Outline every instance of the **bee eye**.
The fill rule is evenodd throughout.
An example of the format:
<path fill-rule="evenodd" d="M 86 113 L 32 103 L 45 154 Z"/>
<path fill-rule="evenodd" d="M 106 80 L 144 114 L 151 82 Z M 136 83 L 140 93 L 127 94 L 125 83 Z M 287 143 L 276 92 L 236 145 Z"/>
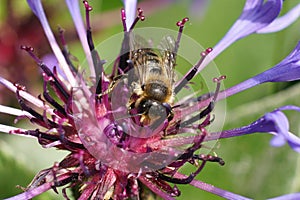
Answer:
<path fill-rule="evenodd" d="M 168 112 L 162 104 L 157 102 L 153 102 L 149 107 L 148 109 L 149 109 L 148 113 L 150 117 L 155 118 L 166 119 L 168 114 Z"/>
<path fill-rule="evenodd" d="M 141 84 L 141 88 L 144 92 L 145 88 L 145 84 L 143 84 L 142 86 Z"/>

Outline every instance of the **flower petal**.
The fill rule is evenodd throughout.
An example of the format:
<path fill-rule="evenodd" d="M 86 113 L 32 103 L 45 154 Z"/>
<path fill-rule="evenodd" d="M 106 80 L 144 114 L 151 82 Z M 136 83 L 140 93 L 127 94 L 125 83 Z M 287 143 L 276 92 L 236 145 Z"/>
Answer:
<path fill-rule="evenodd" d="M 43 8 L 40 0 L 27 0 L 28 4 L 32 10 L 38 18 L 39 19 L 41 24 L 48 39 L 48 40 L 53 52 L 57 58 L 57 59 L 59 62 L 61 68 L 64 72 L 67 77 L 68 80 L 72 87 L 76 85 L 76 81 L 59 47 L 59 46 L 56 41 L 47 19 Z"/>
<path fill-rule="evenodd" d="M 49 114 L 53 115 L 57 115 L 53 112 L 55 111 L 47 105 L 46 105 L 39 99 L 26 92 L 21 90 L 22 91 L 19 91 L 20 96 L 33 104 L 38 107 L 46 110 Z M 4 85 L 7 88 L 13 92 L 16 93 L 18 89 L 17 88 L 14 84 L 5 79 L 1 77 L 0 78 L 0 84 Z"/>
<path fill-rule="evenodd" d="M 58 66 L 58 61 L 55 55 L 53 54 L 48 54 L 44 56 L 43 56 L 41 60 L 42 60 L 45 65 L 51 70 L 52 73 L 54 69 L 54 67 Z M 56 68 L 58 74 L 64 79 L 66 79 L 67 78 L 65 74 L 61 69 L 62 68 Z"/>
<path fill-rule="evenodd" d="M 125 6 L 126 19 L 126 23 L 127 29 L 129 29 L 133 23 L 135 19 L 137 3 L 137 0 L 123 0 L 124 8 Z"/>
<path fill-rule="evenodd" d="M 224 99 L 237 93 L 241 92 L 250 88 L 266 82 L 282 82 L 300 80 L 300 43 L 299 41 L 294 50 L 284 59 L 279 63 L 270 69 L 244 81 L 219 93 L 217 99 L 218 100 Z M 203 108 L 210 103 L 211 99 L 206 100 L 202 101 L 195 105 L 185 110 L 181 111 L 183 116 L 187 115 L 191 113 L 196 109 Z"/>
<path fill-rule="evenodd" d="M 236 41 L 253 33 L 254 33 L 270 24 L 279 14 L 282 7 L 282 0 L 269 0 L 265 2 L 265 4 L 263 0 L 247 0 L 244 7 L 243 11 L 239 18 L 233 25 L 227 33 L 217 45 L 212 49 L 214 49 L 209 56 L 212 60 L 214 58 L 230 45 Z"/>
<path fill-rule="evenodd" d="M 18 109 L 6 106 L 0 105 L 0 113 L 11 114 L 9 115 L 20 116 L 27 116 L 31 118 L 32 116 L 31 114 L 25 111 Z"/>
<path fill-rule="evenodd" d="M 206 66 L 216 57 L 228 47 L 236 41 L 256 32 L 261 29 L 269 25 L 279 14 L 281 10 L 282 6 L 282 0 L 268 0 L 264 2 L 264 0 L 247 0 L 243 9 L 243 12 L 224 37 L 213 47 L 213 51 L 209 54 L 198 69 L 197 74 Z M 191 69 L 188 73 L 192 70 Z"/>
<path fill-rule="evenodd" d="M 269 133 L 274 135 L 271 141 L 271 145 L 277 147 L 281 146 L 287 142 L 293 150 L 300 153 L 300 138 L 296 136 L 289 132 L 289 124 L 288 120 L 282 111 L 285 110 L 292 110 L 300 112 L 300 107 L 289 105 L 277 109 L 269 113 L 266 113 L 265 115 L 249 125 L 234 129 L 215 133 L 213 133 L 206 138 L 206 140 L 214 140 L 220 138 L 226 138 L 244 135 L 258 132 Z"/>
<path fill-rule="evenodd" d="M 27 131 L 27 130 L 11 126 L 0 124 L 0 132 L 9 133 L 16 132 L 14 131 L 19 132 L 23 132 Z"/>
<path fill-rule="evenodd" d="M 272 23 L 265 27 L 257 31 L 256 33 L 269 33 L 276 32 L 280 31 L 284 29 L 296 21 L 300 16 L 300 4 L 299 4 L 296 6 L 287 13 L 284 15 L 275 19 Z"/>
<path fill-rule="evenodd" d="M 300 43 L 299 41 L 297 45 L 295 48 L 286 58 L 276 65 L 268 70 L 253 77 L 232 87 L 225 90 L 224 92 L 220 93 L 219 98 L 220 99 L 226 97 L 223 95 L 229 96 L 245 90 L 249 88 L 253 87 L 262 83 L 269 82 L 281 82 L 299 80 L 300 78 Z"/>
<path fill-rule="evenodd" d="M 267 199 L 270 200 L 299 200 L 300 198 L 300 193 L 291 193 L 293 194 L 288 194 L 281 196 L 273 198 Z"/>
<path fill-rule="evenodd" d="M 190 184 L 200 189 L 216 195 L 217 195 L 226 199 L 237 200 L 250 200 L 249 198 L 241 196 L 242 195 L 235 194 L 231 192 L 221 189 L 207 183 L 197 180 L 194 179 Z M 177 178 L 185 178 L 188 176 L 178 173 L 176 173 L 175 176 Z"/>
<path fill-rule="evenodd" d="M 95 77 L 95 72 L 94 65 L 92 59 L 91 53 L 88 45 L 86 32 L 80 11 L 79 2 L 78 0 L 76 2 L 73 0 L 65 0 L 74 23 L 78 36 L 81 42 L 83 48 L 86 55 L 86 57 L 90 70 L 90 75 L 91 77 Z"/>

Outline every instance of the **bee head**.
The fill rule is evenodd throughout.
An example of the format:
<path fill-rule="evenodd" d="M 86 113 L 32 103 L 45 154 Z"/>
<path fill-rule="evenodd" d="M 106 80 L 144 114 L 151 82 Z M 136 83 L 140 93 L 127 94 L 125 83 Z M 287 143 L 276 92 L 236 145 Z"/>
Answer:
<path fill-rule="evenodd" d="M 156 126 L 157 126 L 164 122 L 165 119 L 171 120 L 170 116 L 174 116 L 172 115 L 172 111 L 170 105 L 166 103 L 162 103 L 154 100 L 148 99 L 144 99 L 139 102 L 138 104 L 137 111 L 142 114 L 140 121 L 143 126 L 147 125 Z"/>

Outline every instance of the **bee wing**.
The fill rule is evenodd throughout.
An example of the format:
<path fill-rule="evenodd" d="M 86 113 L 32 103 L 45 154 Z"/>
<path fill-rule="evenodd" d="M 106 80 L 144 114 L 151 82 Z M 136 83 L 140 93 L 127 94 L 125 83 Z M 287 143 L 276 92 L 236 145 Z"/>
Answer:
<path fill-rule="evenodd" d="M 150 49 L 149 44 L 142 36 L 131 33 L 130 44 L 130 59 L 133 63 L 136 77 L 133 78 L 133 80 L 137 81 L 142 85 L 144 84 L 147 77 L 147 62 L 148 58 L 147 49 Z"/>
<path fill-rule="evenodd" d="M 162 57 L 162 61 L 164 65 L 167 75 L 170 81 L 170 85 L 174 85 L 175 81 L 175 74 L 174 70 L 176 63 L 175 42 L 176 43 L 175 38 L 169 35 L 167 36 L 165 36 L 161 41 L 159 46 L 157 47 L 160 49 Z"/>
<path fill-rule="evenodd" d="M 132 51 L 133 52 L 138 50 L 141 49 L 149 48 L 149 42 L 146 41 L 146 39 L 139 35 L 132 33 L 131 32 L 130 39 L 130 51 Z"/>

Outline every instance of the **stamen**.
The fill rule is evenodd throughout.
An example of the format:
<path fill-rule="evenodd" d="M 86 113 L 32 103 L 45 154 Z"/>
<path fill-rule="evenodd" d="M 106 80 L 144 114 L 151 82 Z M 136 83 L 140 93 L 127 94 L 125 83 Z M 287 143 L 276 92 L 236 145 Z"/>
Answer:
<path fill-rule="evenodd" d="M 63 196 L 66 200 L 70 200 L 70 199 L 67 193 L 67 189 L 71 188 L 73 186 L 71 185 L 66 187 L 65 186 L 62 190 L 62 194 Z"/>
<path fill-rule="evenodd" d="M 25 86 L 18 83 L 14 83 L 13 85 L 15 86 L 17 90 L 24 91 L 26 91 L 26 87 Z"/>
<path fill-rule="evenodd" d="M 56 173 L 59 169 L 59 163 L 55 162 L 52 168 L 51 169 L 52 174 L 53 178 L 53 183 L 51 187 L 54 191 L 54 192 L 58 194 L 57 188 L 56 187 L 60 185 L 57 179 L 57 175 Z"/>
<path fill-rule="evenodd" d="M 37 63 L 40 68 L 44 71 L 46 75 L 53 78 L 54 79 L 50 82 L 53 83 L 54 87 L 59 94 L 59 97 L 66 103 L 68 100 L 70 96 L 69 94 L 62 83 L 51 71 L 37 56 L 33 53 L 34 49 L 33 47 L 21 45 L 21 49 L 26 51 Z M 54 73 L 56 69 L 54 66 Z"/>
<path fill-rule="evenodd" d="M 30 46 L 21 45 L 21 47 L 20 45 L 21 50 L 25 50 L 38 64 L 40 64 L 43 62 L 32 52 L 34 52 L 34 48 Z"/>
<path fill-rule="evenodd" d="M 126 18 L 126 14 L 125 9 L 122 8 L 121 11 L 121 18 L 123 26 L 123 31 L 126 32 L 127 32 Z"/>
<path fill-rule="evenodd" d="M 175 53 L 177 54 L 179 46 L 179 45 L 183 31 L 184 26 L 187 21 L 189 21 L 189 18 L 185 17 L 187 18 L 183 18 L 180 22 L 179 20 L 176 24 L 179 28 L 179 29 L 176 42 L 174 52 Z"/>
<path fill-rule="evenodd" d="M 130 44 L 129 46 L 130 41 L 129 36 L 130 33 L 126 32 L 124 32 L 124 38 L 122 44 L 121 50 L 120 52 L 120 56 L 118 60 L 118 63 L 116 64 L 117 68 L 117 75 L 122 75 L 128 71 L 129 71 L 128 67 L 129 65 L 130 64 L 126 62 L 129 60 Z"/>
<path fill-rule="evenodd" d="M 43 86 L 44 88 L 43 95 L 46 101 L 48 102 L 58 110 L 56 111 L 59 111 L 61 117 L 63 116 L 61 115 L 66 115 L 65 109 L 57 102 L 49 95 L 49 91 L 47 89 L 47 84 L 45 80 L 44 82 L 44 86 Z"/>
<path fill-rule="evenodd" d="M 216 162 L 220 164 L 221 166 L 225 165 L 225 163 L 223 159 L 219 157 L 210 155 L 199 154 L 201 155 L 193 155 L 193 158 L 199 160 L 203 160 L 201 161 L 205 160 L 211 162 Z"/>
<path fill-rule="evenodd" d="M 90 6 L 87 0 L 84 0 L 83 2 L 85 7 L 86 15 L 86 23 L 87 29 L 91 29 L 90 23 L 90 19 L 89 16 L 90 18 L 89 12 L 92 11 L 93 8 Z"/>
<path fill-rule="evenodd" d="M 217 78 L 213 78 L 213 82 L 216 82 L 217 84 L 216 89 L 214 93 L 214 95 L 211 101 L 207 107 L 203 110 L 200 113 L 200 114 L 193 117 L 185 121 L 180 124 L 181 127 L 184 127 L 195 122 L 196 121 L 203 118 L 203 117 L 207 116 L 211 113 L 214 108 L 214 104 L 220 91 L 220 87 L 222 79 L 223 80 L 227 78 L 225 77 L 227 76 L 223 75 Z M 204 120 L 204 122 L 200 124 L 200 127 L 207 123 Z M 209 120 L 209 117 L 205 119 L 208 120 Z"/>
<path fill-rule="evenodd" d="M 26 105 L 24 101 L 21 97 L 19 93 L 19 90 L 17 90 L 16 93 L 18 101 L 19 104 L 22 109 L 22 110 L 26 111 L 36 118 L 36 123 L 40 124 L 42 126 L 47 128 L 51 128 L 50 125 L 53 127 L 57 126 L 56 125 L 55 123 L 47 119 L 47 121 L 45 121 L 44 117 L 37 112 L 33 109 L 27 105 Z M 31 119 L 34 120 L 34 119 L 35 118 Z"/>
<path fill-rule="evenodd" d="M 90 170 L 89 172 L 88 168 L 84 163 L 84 152 L 85 151 L 81 150 L 79 152 L 73 155 L 73 157 L 77 159 L 79 162 L 81 168 L 86 176 L 89 177 L 90 175 Z"/>
<path fill-rule="evenodd" d="M 72 71 L 75 73 L 77 73 L 77 71 L 75 67 L 70 58 L 70 53 L 68 49 L 68 48 L 64 35 L 65 30 L 63 28 L 59 27 L 58 26 L 59 36 L 62 46 L 62 52 L 65 58 L 68 65 L 71 66 Z"/>
<path fill-rule="evenodd" d="M 217 162 L 221 165 L 223 166 L 225 163 L 222 159 L 216 156 L 200 154 L 201 155 L 193 155 L 192 158 L 193 159 L 201 160 L 202 162 L 201 164 L 196 171 L 192 173 L 186 178 L 181 179 L 179 178 L 170 177 L 160 173 L 158 174 L 160 178 L 168 182 L 174 183 L 177 184 L 189 184 L 202 170 L 207 162 L 207 161 L 212 162 Z M 189 156 L 191 152 L 196 152 L 194 151 L 198 149 L 190 149 L 193 150 L 185 154 L 182 155 L 186 155 L 182 157 L 186 157 Z M 206 130 L 204 130 L 204 137 L 206 134 Z M 197 144 L 196 146 L 198 146 Z"/>
<path fill-rule="evenodd" d="M 61 80 L 58 78 L 57 68 L 55 66 L 53 69 L 53 73 L 50 71 L 48 67 L 43 64 L 40 66 L 47 75 L 48 76 L 52 78 L 52 80 L 50 80 L 50 84 L 55 91 L 63 102 L 66 103 L 67 103 L 70 97 L 70 95 L 68 91 Z"/>
<path fill-rule="evenodd" d="M 58 29 L 59 33 L 59 37 L 61 41 L 62 46 L 65 48 L 67 47 L 66 41 L 64 35 L 65 30 L 61 27 L 59 25 Z"/>
<path fill-rule="evenodd" d="M 94 67 L 95 65 L 96 79 L 96 84 L 97 82 L 96 90 L 96 94 L 100 94 L 102 91 L 102 80 L 103 66 L 104 62 L 101 60 L 99 55 L 95 48 L 92 36 L 91 26 L 90 19 L 90 11 L 92 11 L 92 7 L 89 4 L 87 0 L 84 0 L 83 2 L 85 7 L 86 15 L 86 23 L 87 39 L 89 47 L 91 52 L 93 63 Z M 101 103 L 101 99 L 97 99 L 100 101 Z"/>
<path fill-rule="evenodd" d="M 90 51 L 94 50 L 94 44 L 92 38 L 91 28 L 90 21 L 90 11 L 92 11 L 92 7 L 88 4 L 88 1 L 84 0 L 83 2 L 85 7 L 86 23 L 87 39 L 90 50 Z M 94 66 L 96 66 L 95 64 Z"/>
<path fill-rule="evenodd" d="M 205 51 L 201 52 L 201 58 L 198 62 L 189 73 L 185 75 L 183 79 L 180 81 L 179 82 L 176 86 L 174 91 L 176 95 L 196 74 L 198 70 L 198 69 L 203 62 L 204 60 L 210 52 L 212 52 L 213 49 L 211 48 L 207 48 Z"/>
<path fill-rule="evenodd" d="M 152 173 L 152 177 L 150 174 L 151 177 L 147 177 L 151 182 L 160 188 L 160 190 L 162 190 L 168 194 L 172 195 L 173 196 L 178 196 L 180 195 L 180 191 L 179 190 L 176 186 L 172 187 L 167 183 L 164 181 L 168 181 L 163 178 L 169 179 L 173 179 L 174 178 L 170 177 L 158 172 L 154 173 Z"/>
<path fill-rule="evenodd" d="M 219 93 L 220 89 L 221 81 L 226 79 L 226 77 L 227 76 L 223 75 L 221 76 L 217 78 L 218 77 L 213 78 L 213 82 L 216 82 L 217 84 L 216 90 L 215 91 L 214 96 L 212 100 L 213 101 L 215 102 Z"/>
<path fill-rule="evenodd" d="M 129 30 L 130 31 L 132 31 L 135 26 L 139 20 L 144 21 L 145 20 L 145 16 L 143 14 L 143 10 L 140 8 L 137 9 L 138 14 L 131 26 Z"/>

